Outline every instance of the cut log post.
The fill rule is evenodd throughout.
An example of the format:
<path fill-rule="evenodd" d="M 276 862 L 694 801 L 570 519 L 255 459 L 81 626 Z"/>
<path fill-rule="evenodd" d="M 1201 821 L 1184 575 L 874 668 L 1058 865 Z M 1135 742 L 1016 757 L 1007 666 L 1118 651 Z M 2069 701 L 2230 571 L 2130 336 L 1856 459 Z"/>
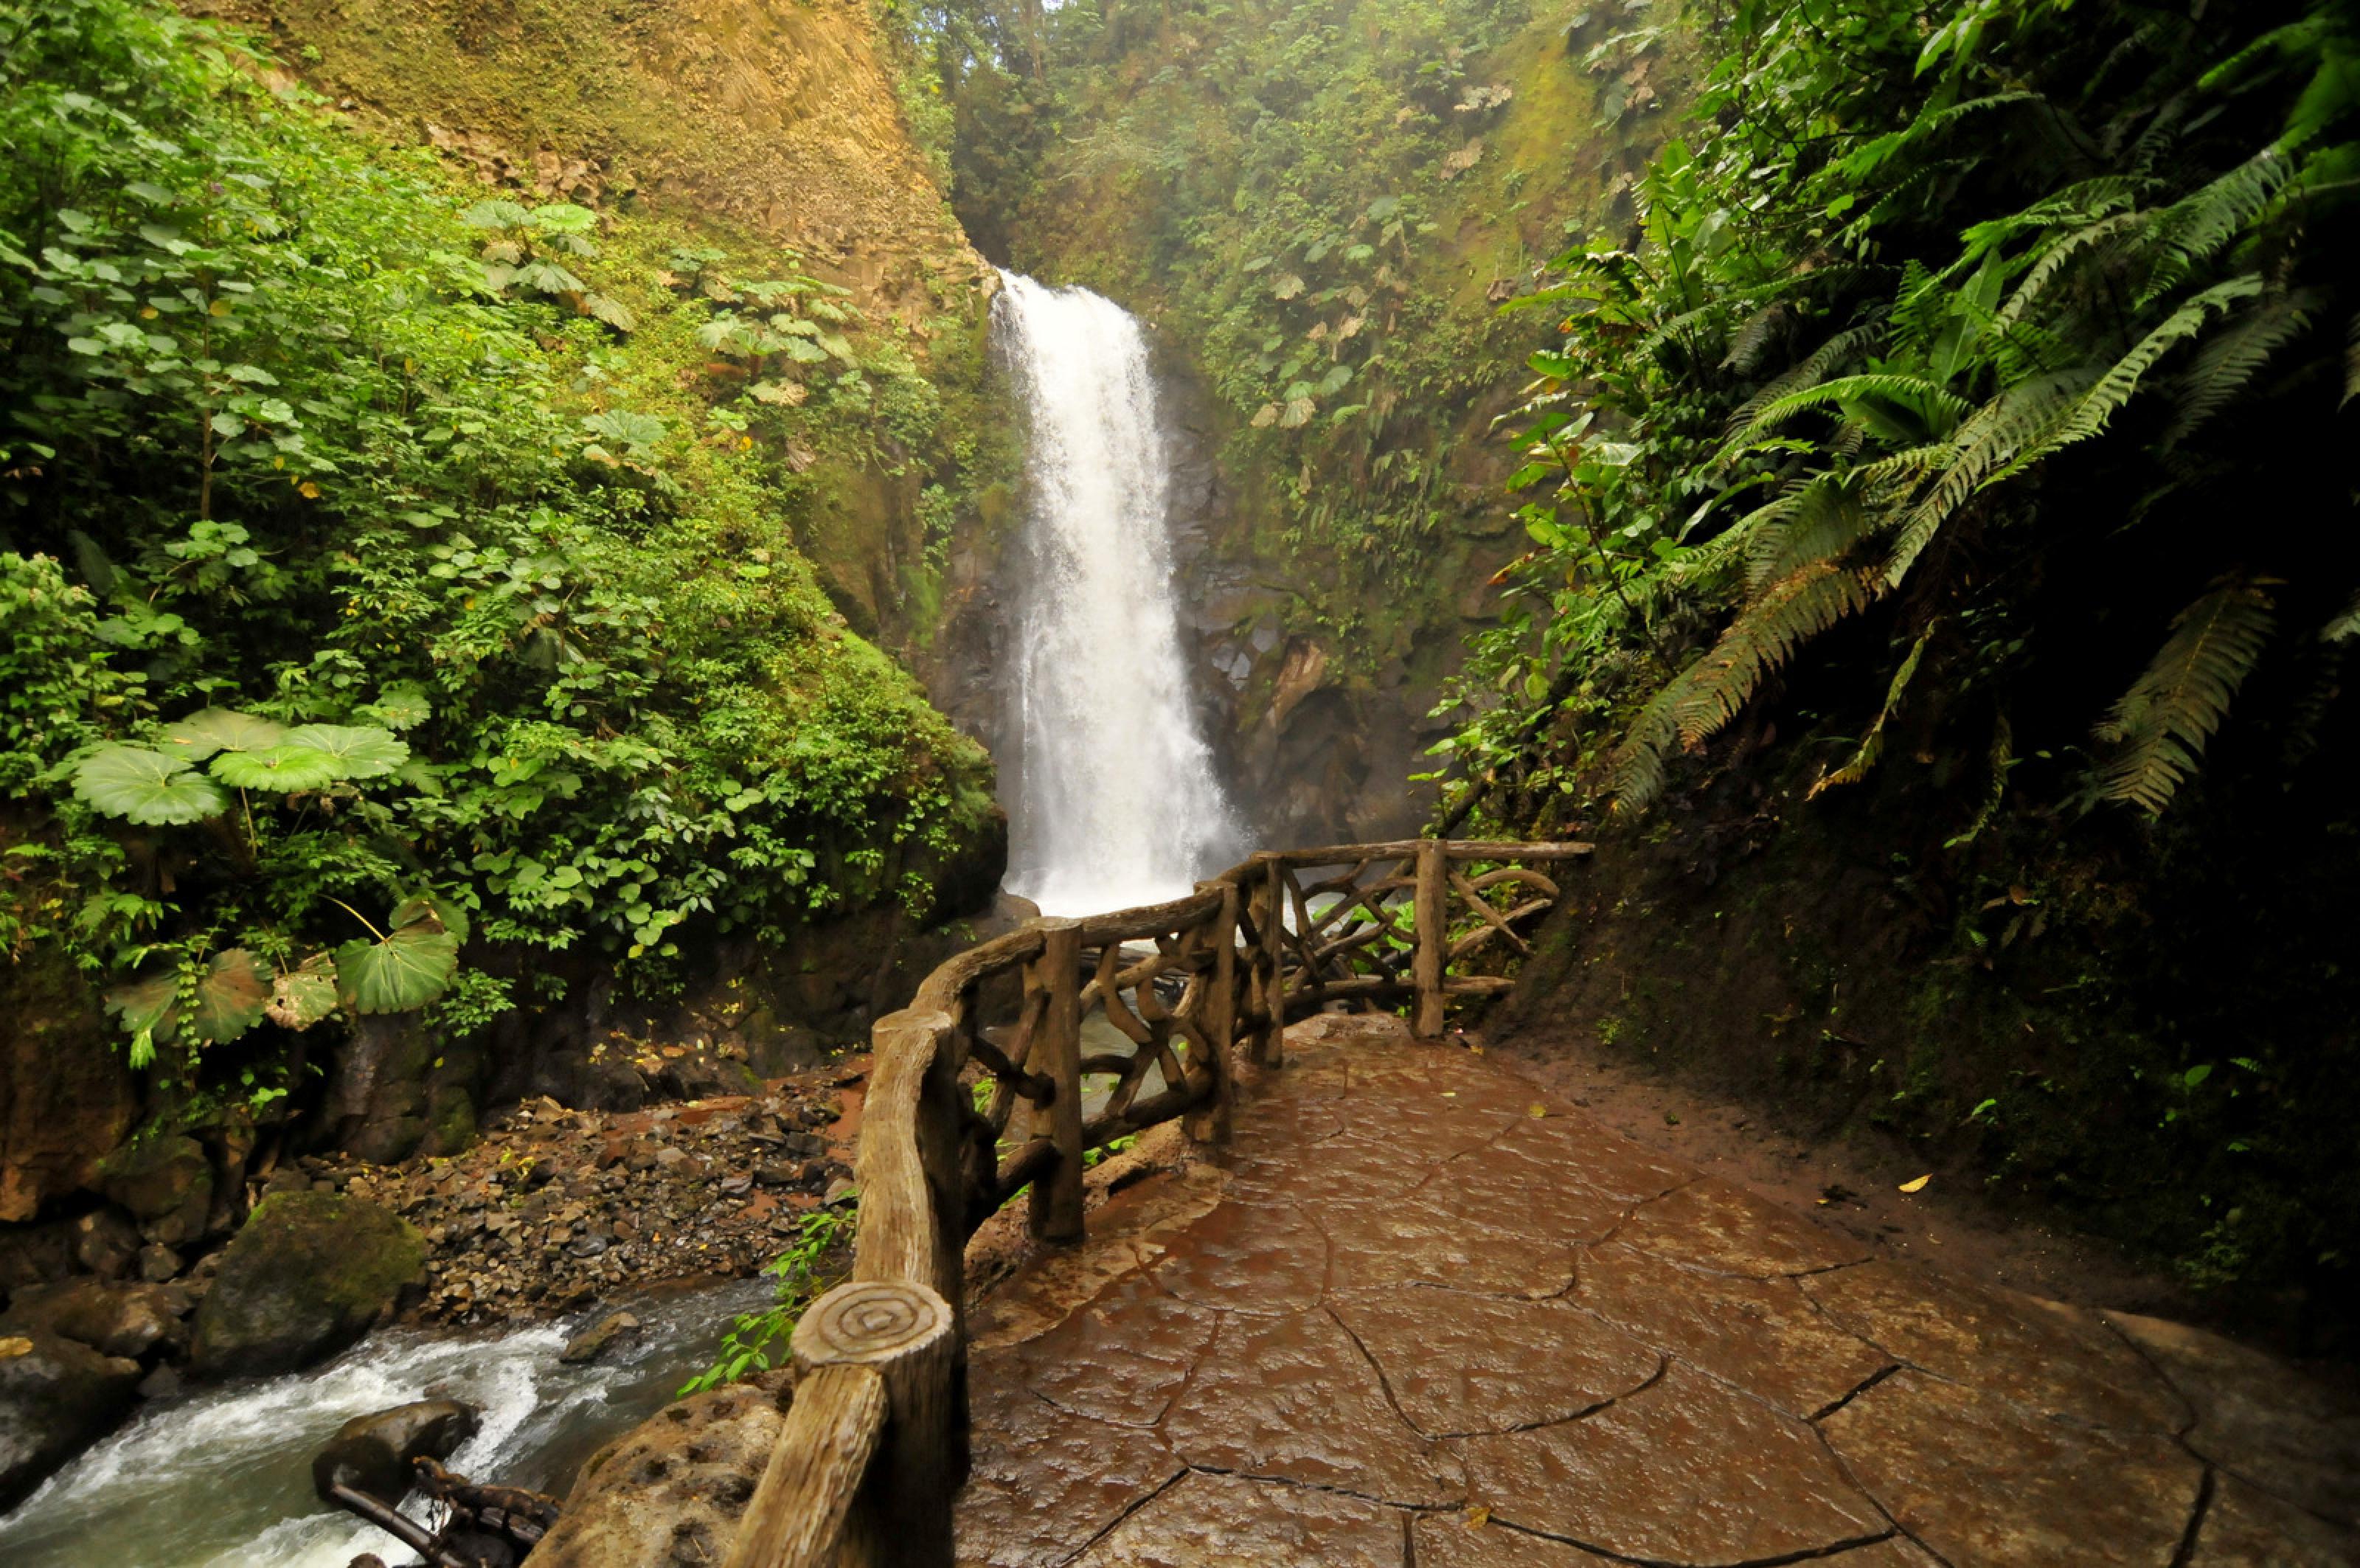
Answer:
<path fill-rule="evenodd" d="M 1056 1094 L 1049 1109 L 1047 1131 L 1056 1157 L 1051 1167 L 1032 1184 L 1029 1227 L 1038 1239 L 1055 1242 L 1078 1242 L 1084 1235 L 1082 1109 L 1079 1025 L 1081 923 L 1071 920 L 1043 920 L 1041 925 L 1044 943 L 1029 981 L 1046 991 L 1047 1005 L 1032 1061 L 1033 1069 L 1051 1079 Z"/>
<path fill-rule="evenodd" d="M 836 1288 L 816 1301 L 798 1323 L 792 1341 L 798 1378 L 793 1404 L 727 1559 L 727 1568 L 947 1568 L 954 1561 L 950 1505 L 956 1484 L 951 1453 L 958 1412 L 954 1386 L 957 1333 L 950 1306 L 928 1287 L 906 1281 L 861 1281 Z"/>
<path fill-rule="evenodd" d="M 1422 840 L 1417 847 L 1415 896 L 1415 1034 L 1421 1038 L 1439 1038 L 1445 1030 L 1444 970 L 1448 939 L 1448 845 L 1440 840 Z"/>
<path fill-rule="evenodd" d="M 1238 888 L 1233 884 L 1218 884 L 1222 898 L 1221 910 L 1209 930 L 1212 961 L 1198 1022 L 1213 1080 L 1211 1097 L 1189 1113 L 1185 1124 L 1188 1135 L 1200 1143 L 1226 1143 L 1231 1133 L 1235 1099 L 1232 1048 L 1238 903 Z"/>

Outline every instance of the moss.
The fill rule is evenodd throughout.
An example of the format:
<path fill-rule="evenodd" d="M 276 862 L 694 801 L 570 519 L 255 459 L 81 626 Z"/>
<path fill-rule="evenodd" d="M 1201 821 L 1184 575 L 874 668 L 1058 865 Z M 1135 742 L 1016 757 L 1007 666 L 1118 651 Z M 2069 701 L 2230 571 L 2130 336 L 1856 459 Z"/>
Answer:
<path fill-rule="evenodd" d="M 202 1376 L 264 1376 L 295 1369 L 353 1343 L 410 1287 L 421 1279 L 428 1251 L 424 1237 L 403 1219 L 374 1204 L 333 1192 L 272 1194 L 259 1204 L 226 1250 L 219 1272 L 198 1313 L 191 1367 Z"/>

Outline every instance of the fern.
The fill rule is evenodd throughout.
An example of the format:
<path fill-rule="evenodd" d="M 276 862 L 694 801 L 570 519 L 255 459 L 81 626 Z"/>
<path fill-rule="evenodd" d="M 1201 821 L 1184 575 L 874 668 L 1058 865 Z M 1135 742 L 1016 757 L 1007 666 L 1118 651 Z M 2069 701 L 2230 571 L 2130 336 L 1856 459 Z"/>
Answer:
<path fill-rule="evenodd" d="M 2339 409 L 2349 404 L 2355 396 L 2360 396 L 2360 313 L 2355 313 L 2347 326 L 2343 396 L 2339 402 Z"/>
<path fill-rule="evenodd" d="M 1775 399 L 1761 408 L 1744 426 L 1731 437 L 1722 460 L 1733 455 L 1730 450 L 1802 412 L 1867 397 L 1885 397 L 1923 413 L 1930 425 L 1946 419 L 1953 424 L 1972 411 L 1974 404 L 1927 377 L 1896 372 L 1874 372 L 1837 378 Z"/>
<path fill-rule="evenodd" d="M 1819 474 L 1763 510 L 1775 514 L 1750 528 L 1746 549 L 1746 585 L 1749 594 L 1758 595 L 1807 565 L 1841 558 L 1869 532 L 1870 516 L 1862 503 L 1862 482 L 1855 473 L 1831 471 Z"/>
<path fill-rule="evenodd" d="M 1806 799 L 1815 798 L 1830 787 L 1860 782 L 1881 756 L 1885 729 L 1897 709 L 1933 634 L 1934 627 L 1930 624 L 1913 644 L 1890 683 L 1884 705 L 1850 759 L 1839 768 L 1822 776 L 1808 789 Z"/>
<path fill-rule="evenodd" d="M 1769 403 L 1822 380 L 1835 367 L 1881 343 L 1886 329 L 1883 321 L 1878 321 L 1836 334 L 1791 368 L 1768 383 L 1732 412 L 1726 433 L 1732 439 Z M 2360 321 L 2355 321 L 2355 331 L 2360 331 Z"/>
<path fill-rule="evenodd" d="M 2147 667 L 2093 732 L 2114 751 L 2101 770 L 2097 790 L 2102 798 L 2129 803 L 2158 816 L 2197 765 L 2207 742 L 2224 718 L 2233 697 L 2258 660 L 2276 622 L 2269 579 L 2224 578 L 2174 619 L 2170 634 Z"/>
<path fill-rule="evenodd" d="M 2152 222 L 2152 214 L 2131 212 L 2112 214 L 2057 237 L 2041 249 L 2018 285 L 1995 313 L 1995 322 L 2005 328 L 2024 317 L 2074 261 L 2086 258 L 2102 258 L 2115 247 L 2122 237 Z"/>
<path fill-rule="evenodd" d="M 1787 661 L 1800 645 L 1874 602 L 1881 591 L 1873 574 L 1823 561 L 1808 564 L 1748 603 L 1713 647 L 1673 682 L 1674 700 L 1670 711 L 1682 744 L 1696 746 L 1735 717 L 1765 677 Z"/>
<path fill-rule="evenodd" d="M 1948 519 L 1996 474 L 2010 467 L 2023 452 L 2048 440 L 2050 432 L 2070 416 L 2092 378 L 2087 369 L 2076 369 L 2037 378 L 2008 388 L 1982 406 L 1953 433 L 1939 477 L 1905 514 L 1885 571 L 1888 586 L 1897 586 Z"/>
<path fill-rule="evenodd" d="M 2307 329 L 2318 296 L 2311 291 L 2266 297 L 2204 345 L 2181 379 L 2178 414 L 2163 440 L 2167 449 L 2178 444 L 2228 405 L 2278 349 Z"/>
<path fill-rule="evenodd" d="M 2144 307 L 2181 284 L 2195 269 L 2258 217 L 2289 176 L 2289 159 L 2277 147 L 2269 147 L 2158 214 L 2151 241 L 2158 254 L 2137 303 Z"/>

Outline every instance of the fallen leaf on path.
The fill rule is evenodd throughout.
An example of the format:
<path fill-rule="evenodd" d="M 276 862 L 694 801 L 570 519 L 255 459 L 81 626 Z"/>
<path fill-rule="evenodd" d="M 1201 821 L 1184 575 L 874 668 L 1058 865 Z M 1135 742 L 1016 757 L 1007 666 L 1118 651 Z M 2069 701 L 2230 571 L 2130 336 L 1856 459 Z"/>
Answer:
<path fill-rule="evenodd" d="M 1533 1118 L 1544 1119 L 1548 1115 L 1547 1106 L 1543 1102 L 1535 1102 L 1529 1107 L 1528 1115 Z"/>
<path fill-rule="evenodd" d="M 1898 1190 L 1904 1193 L 1914 1193 L 1925 1189 L 1930 1180 L 1930 1172 L 1914 1179 L 1899 1184 Z"/>
<path fill-rule="evenodd" d="M 1488 1524 L 1491 1515 L 1491 1511 L 1488 1506 L 1478 1505 L 1469 1508 L 1464 1518 L 1465 1527 L 1470 1530 L 1479 1529 Z"/>

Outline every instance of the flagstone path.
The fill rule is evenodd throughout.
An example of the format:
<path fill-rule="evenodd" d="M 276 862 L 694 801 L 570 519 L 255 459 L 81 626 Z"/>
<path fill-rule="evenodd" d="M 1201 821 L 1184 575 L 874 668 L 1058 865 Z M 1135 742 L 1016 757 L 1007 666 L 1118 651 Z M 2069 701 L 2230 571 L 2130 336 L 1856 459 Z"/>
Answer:
<path fill-rule="evenodd" d="M 1415 1044 L 1393 1019 L 1328 1017 L 1289 1029 L 1287 1067 L 1251 1086 L 1230 1145 L 1189 1170 L 1141 1182 L 1093 1214 L 1087 1245 L 1041 1260 L 987 1300 L 971 1325 L 974 1469 L 956 1518 L 962 1563 L 1000 1568 L 1317 1564 L 1324 1568 L 1585 1568 L 1602 1563 L 1751 1565 L 1824 1561 L 1850 1568 L 2092 1563 L 2180 1568 L 2360 1564 L 2360 1417 L 2266 1355 L 2157 1319 L 2082 1310 L 1876 1257 L 1872 1247 L 1620 1137 L 1566 1102 L 1461 1049 Z"/>

